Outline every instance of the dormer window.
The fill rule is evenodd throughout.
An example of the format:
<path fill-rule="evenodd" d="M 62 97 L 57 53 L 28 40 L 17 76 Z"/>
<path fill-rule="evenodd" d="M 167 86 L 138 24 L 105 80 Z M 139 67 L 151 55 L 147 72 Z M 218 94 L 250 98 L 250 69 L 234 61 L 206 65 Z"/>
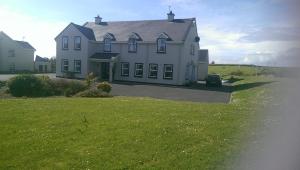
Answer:
<path fill-rule="evenodd" d="M 104 41 L 104 52 L 111 52 L 111 39 L 109 38 L 105 38 Z"/>
<path fill-rule="evenodd" d="M 165 33 L 161 33 L 158 38 L 157 41 L 157 53 L 166 53 L 166 42 L 171 40 L 171 38 Z"/>
<path fill-rule="evenodd" d="M 67 50 L 68 48 L 68 38 L 69 37 L 65 36 L 63 37 L 62 38 L 62 49 Z"/>
<path fill-rule="evenodd" d="M 137 40 L 134 38 L 129 38 L 128 45 L 128 52 L 132 53 L 136 53 L 137 51 Z"/>
<path fill-rule="evenodd" d="M 160 53 L 166 53 L 166 39 L 164 38 L 158 38 L 157 41 L 157 52 Z"/>
<path fill-rule="evenodd" d="M 75 36 L 74 39 L 74 49 L 76 50 L 80 50 L 81 48 L 81 37 L 79 36 Z"/>

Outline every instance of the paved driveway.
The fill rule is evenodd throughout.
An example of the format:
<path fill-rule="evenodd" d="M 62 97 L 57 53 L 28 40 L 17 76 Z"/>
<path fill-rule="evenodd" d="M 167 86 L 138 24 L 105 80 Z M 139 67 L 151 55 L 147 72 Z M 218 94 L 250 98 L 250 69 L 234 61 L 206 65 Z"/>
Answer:
<path fill-rule="evenodd" d="M 0 81 L 4 81 L 8 80 L 13 77 L 17 75 L 15 74 L 0 74 Z M 51 78 L 55 78 L 56 77 L 54 73 L 50 73 L 48 74 L 35 74 L 38 75 L 46 75 L 50 77 Z"/>
<path fill-rule="evenodd" d="M 112 94 L 115 96 L 131 96 L 146 97 L 150 97 L 160 99 L 178 100 L 183 101 L 201 102 L 218 103 L 229 103 L 231 95 L 230 90 L 227 89 L 230 87 L 225 85 L 222 89 L 217 88 L 213 89 L 209 89 L 202 85 L 196 87 L 190 88 L 178 86 L 153 85 L 145 84 L 141 84 L 127 83 L 122 82 L 118 83 L 113 83 Z"/>

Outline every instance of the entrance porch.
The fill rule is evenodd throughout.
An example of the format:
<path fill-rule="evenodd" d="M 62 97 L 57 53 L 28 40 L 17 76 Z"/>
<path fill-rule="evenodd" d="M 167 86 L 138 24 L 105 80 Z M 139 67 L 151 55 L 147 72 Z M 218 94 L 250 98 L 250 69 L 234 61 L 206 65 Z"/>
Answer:
<path fill-rule="evenodd" d="M 107 80 L 112 83 L 115 71 L 115 66 L 119 59 L 119 53 L 96 53 L 89 58 L 90 66 L 89 72 L 92 72 L 102 80 Z"/>

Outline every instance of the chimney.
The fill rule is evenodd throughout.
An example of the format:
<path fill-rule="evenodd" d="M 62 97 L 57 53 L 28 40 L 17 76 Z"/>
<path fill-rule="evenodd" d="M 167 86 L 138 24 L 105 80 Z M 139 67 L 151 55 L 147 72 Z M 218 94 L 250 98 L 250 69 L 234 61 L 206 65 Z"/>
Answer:
<path fill-rule="evenodd" d="M 167 14 L 168 16 L 168 21 L 170 22 L 174 21 L 175 14 L 171 11 Z"/>
<path fill-rule="evenodd" d="M 95 16 L 95 24 L 99 24 L 98 25 L 102 23 L 102 19 L 98 14 L 96 18 Z"/>

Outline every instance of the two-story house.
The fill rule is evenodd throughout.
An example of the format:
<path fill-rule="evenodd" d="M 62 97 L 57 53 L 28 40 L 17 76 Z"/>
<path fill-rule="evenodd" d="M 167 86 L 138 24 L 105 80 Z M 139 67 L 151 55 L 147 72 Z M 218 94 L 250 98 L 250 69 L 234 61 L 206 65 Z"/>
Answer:
<path fill-rule="evenodd" d="M 9 72 L 13 73 L 16 72 L 29 71 L 33 71 L 34 69 L 34 61 L 33 63 L 34 57 L 34 52 L 36 51 L 28 42 L 22 41 L 18 41 L 14 40 L 4 33 L 4 32 L 0 31 L 0 72 Z"/>
<path fill-rule="evenodd" d="M 63 78 L 67 72 L 73 72 L 76 78 L 85 78 L 88 73 L 92 72 L 101 78 L 111 81 L 115 80 L 166 84 L 182 85 L 189 82 L 197 81 L 198 75 L 198 67 L 199 37 L 197 31 L 196 18 L 180 19 L 175 19 L 172 10 L 167 14 L 167 19 L 159 20 L 129 21 L 125 21 L 103 22 L 101 17 L 97 16 L 94 22 L 87 22 L 82 26 L 71 23 L 55 38 L 57 47 L 57 66 L 56 75 Z"/>

